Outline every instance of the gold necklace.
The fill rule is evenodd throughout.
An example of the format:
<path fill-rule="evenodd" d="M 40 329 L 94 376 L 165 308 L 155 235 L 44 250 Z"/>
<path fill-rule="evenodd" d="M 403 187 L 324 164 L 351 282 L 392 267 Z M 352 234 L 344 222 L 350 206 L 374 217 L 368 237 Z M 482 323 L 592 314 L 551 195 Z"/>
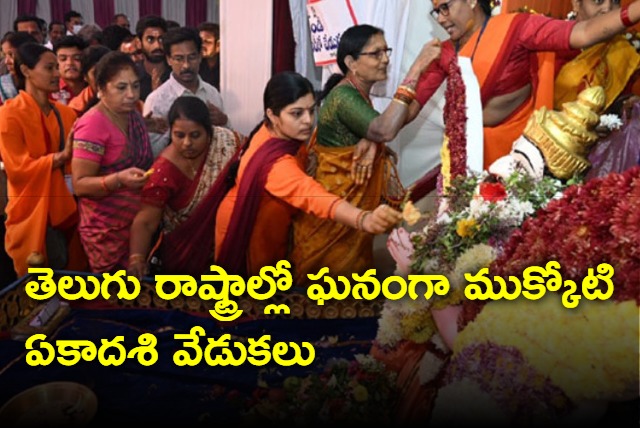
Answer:
<path fill-rule="evenodd" d="M 370 106 L 372 106 L 372 102 L 368 94 L 367 94 L 358 86 L 356 82 L 354 82 L 351 78 L 351 76 L 347 76 L 349 77 L 346 77 L 347 82 L 356 89 L 363 98 L 367 101 Z"/>
<path fill-rule="evenodd" d="M 107 106 L 104 102 L 99 102 L 102 109 L 107 115 L 111 122 L 128 138 L 128 116 L 127 119 L 127 125 L 123 126 L 121 123 L 121 118 Z"/>

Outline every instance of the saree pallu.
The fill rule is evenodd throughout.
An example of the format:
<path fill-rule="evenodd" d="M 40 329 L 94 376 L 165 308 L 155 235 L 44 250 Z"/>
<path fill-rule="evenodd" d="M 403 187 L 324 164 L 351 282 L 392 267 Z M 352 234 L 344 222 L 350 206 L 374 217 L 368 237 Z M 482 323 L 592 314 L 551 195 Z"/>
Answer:
<path fill-rule="evenodd" d="M 563 103 L 576 100 L 580 92 L 588 86 L 602 86 L 606 94 L 605 111 L 625 89 L 640 65 L 640 55 L 624 36 L 618 35 L 609 41 L 600 43 L 582 51 L 578 56 L 564 65 L 556 78 L 555 84 L 554 105 L 555 110 L 561 110 Z"/>
<path fill-rule="evenodd" d="M 192 186 L 195 186 L 191 198 L 184 208 L 174 210 L 168 205 L 164 207 L 162 234 L 157 253 L 161 260 L 163 273 L 175 274 L 202 275 L 214 261 L 214 239 L 216 208 L 224 194 L 225 183 L 231 163 L 238 159 L 241 138 L 239 134 L 226 128 L 214 127 L 214 136 L 200 173 L 194 178 Z M 160 157 L 156 164 L 164 158 Z"/>
<path fill-rule="evenodd" d="M 80 226 L 79 230 L 83 245 L 93 272 L 103 273 L 126 269 L 128 263 L 130 228 L 133 220 L 141 206 L 140 190 L 121 188 L 106 196 L 98 197 L 79 197 Z M 74 138 L 74 155 L 100 164 L 99 176 L 103 176 L 133 167 L 148 169 L 153 161 L 148 135 L 141 115 L 135 111 L 129 114 L 129 139 L 125 137 L 113 123 L 100 111 L 96 110 L 86 114 L 78 121 Z M 107 145 L 123 144 L 119 151 L 110 152 L 106 150 Z"/>
<path fill-rule="evenodd" d="M 309 284 L 308 274 L 316 274 L 324 267 L 329 267 L 331 276 L 345 275 L 349 277 L 353 273 L 363 273 L 368 269 L 373 267 L 373 235 L 336 222 L 328 219 L 322 219 L 301 212 L 293 221 L 294 246 L 290 258 L 294 271 L 295 284 L 301 286 Z M 386 151 L 380 145 L 375 159 L 372 176 L 364 186 L 356 186 L 351 176 L 351 167 L 355 146 L 343 147 L 327 147 L 316 145 L 313 149 L 319 160 L 315 178 L 330 192 L 346 200 L 353 205 L 364 210 L 374 210 L 382 201 L 382 189 L 386 187 L 385 176 L 385 164 L 388 160 Z"/>

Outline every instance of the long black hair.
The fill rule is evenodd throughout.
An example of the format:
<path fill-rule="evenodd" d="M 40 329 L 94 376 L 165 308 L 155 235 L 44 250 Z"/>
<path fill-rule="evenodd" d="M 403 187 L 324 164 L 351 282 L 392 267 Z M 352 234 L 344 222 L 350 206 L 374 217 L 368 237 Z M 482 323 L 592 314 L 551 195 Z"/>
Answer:
<path fill-rule="evenodd" d="M 336 73 L 331 76 L 326 83 L 319 97 L 319 101 L 323 100 L 334 87 L 342 80 L 349 70 L 345 62 L 346 57 L 350 55 L 354 60 L 358 59 L 364 47 L 374 35 L 385 35 L 382 29 L 366 24 L 349 27 L 341 36 L 337 52 L 337 62 L 342 74 Z"/>
<path fill-rule="evenodd" d="M 23 44 L 18 48 L 16 58 L 15 57 L 14 69 L 18 82 L 18 89 L 25 89 L 26 85 L 26 80 L 20 66 L 24 64 L 30 70 L 34 69 L 44 54 L 48 52 L 54 53 L 53 51 L 38 43 L 28 42 Z"/>
<path fill-rule="evenodd" d="M 264 118 L 252 131 L 246 141 L 242 149 L 242 153 L 246 152 L 254 136 L 264 123 L 269 129 L 272 125 L 266 114 L 268 108 L 278 117 L 282 110 L 287 106 L 295 102 L 302 97 L 311 94 L 315 97 L 315 91 L 313 86 L 309 80 L 298 73 L 287 71 L 276 74 L 268 81 L 263 94 L 263 106 Z M 230 168 L 227 178 L 234 184 L 236 179 L 240 160 L 239 158 Z"/>
<path fill-rule="evenodd" d="M 482 9 L 485 14 L 485 15 L 490 16 L 492 15 L 492 5 L 491 7 L 492 0 L 478 0 L 478 2 Z"/>

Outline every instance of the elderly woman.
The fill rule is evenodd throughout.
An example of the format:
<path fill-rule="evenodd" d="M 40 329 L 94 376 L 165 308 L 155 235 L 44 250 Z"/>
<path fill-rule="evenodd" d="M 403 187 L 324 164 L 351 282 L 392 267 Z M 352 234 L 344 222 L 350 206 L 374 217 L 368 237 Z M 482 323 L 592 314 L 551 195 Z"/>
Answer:
<path fill-rule="evenodd" d="M 296 73 L 281 73 L 272 77 L 266 86 L 263 99 L 265 118 L 252 133 L 237 165 L 237 181 L 226 195 L 219 207 L 216 220 L 216 263 L 233 273 L 255 275 L 265 266 L 272 266 L 280 260 L 286 259 L 289 246 L 289 234 L 292 216 L 301 211 L 342 224 L 371 234 L 381 233 L 401 219 L 400 213 L 385 205 L 374 207 L 373 211 L 358 208 L 339 196 L 328 192 L 324 187 L 304 172 L 296 155 L 312 133 L 315 109 L 314 89 L 308 80 Z"/>
<path fill-rule="evenodd" d="M 386 147 L 382 144 L 377 154 L 375 149 L 360 157 L 359 146 L 367 142 L 358 142 L 364 138 L 375 143 L 384 143 L 394 138 L 402 127 L 418 113 L 417 103 L 411 103 L 415 94 L 414 88 L 418 78 L 428 65 L 439 56 L 440 49 L 438 40 L 427 44 L 416 59 L 390 105 L 381 114 L 373 108 L 369 94 L 374 83 L 387 79 L 387 70 L 391 53 L 381 29 L 368 25 L 357 25 L 346 30 L 341 38 L 337 55 L 337 62 L 343 74 L 336 74 L 329 79 L 323 91 L 324 100 L 319 114 L 316 143 L 311 150 L 317 154 L 318 162 L 315 178 L 333 194 L 344 198 L 359 208 L 369 210 L 377 206 L 381 201 L 390 177 L 388 173 L 392 168 Z M 323 267 L 329 267 L 332 275 L 349 275 L 353 273 L 362 273 L 373 266 L 373 235 L 329 220 L 309 215 L 300 215 L 294 222 L 294 248 L 292 256 L 297 284 L 305 284 L 309 273 L 316 273 Z M 351 174 L 352 166 L 355 162 L 355 174 Z"/>
<path fill-rule="evenodd" d="M 543 105 L 552 106 L 552 88 L 547 92 L 542 84 L 553 81 L 553 64 L 547 64 L 534 54 L 543 51 L 562 51 L 585 48 L 610 38 L 640 21 L 640 3 L 635 1 L 625 8 L 610 11 L 581 22 L 558 20 L 541 15 L 525 13 L 492 16 L 492 0 L 433 0 L 433 16 L 450 35 L 450 39 L 443 44 L 440 61 L 432 65 L 421 77 L 417 89 L 417 101 L 423 106 L 448 75 L 451 62 L 456 60 L 457 55 L 468 58 L 480 85 L 484 133 L 484 168 L 488 167 L 498 158 L 505 155 L 510 151 L 512 144 L 522 133 L 527 121 L 536 107 Z M 457 143 L 450 140 L 449 145 Z"/>
<path fill-rule="evenodd" d="M 26 275 L 28 267 L 27 259 L 33 251 L 43 255 L 48 266 L 55 268 L 83 269 L 86 263 L 77 237 L 76 228 L 78 220 L 76 203 L 65 182 L 65 172 L 69 174 L 69 162 L 71 158 L 71 144 L 66 141 L 76 118 L 73 110 L 49 99 L 49 95 L 58 90 L 59 73 L 55 54 L 44 46 L 33 43 L 25 43 L 18 49 L 14 68 L 17 78 L 25 82 L 25 90 L 0 108 L 0 153 L 7 174 L 9 198 L 7 208 L 5 248 L 13 262 L 17 275 Z M 53 249 L 53 235 L 59 236 L 57 250 Z M 51 243 L 47 246 L 47 234 Z"/>
<path fill-rule="evenodd" d="M 129 256 L 129 232 L 131 224 L 140 207 L 140 191 L 148 178 L 145 173 L 152 163 L 152 155 L 147 131 L 142 117 L 136 109 L 140 91 L 139 79 L 133 62 L 128 55 L 120 52 L 110 52 L 101 59 L 96 66 L 95 76 L 100 102 L 84 114 L 75 127 L 73 159 L 73 181 L 75 192 L 79 199 L 80 223 L 79 232 L 93 272 L 113 272 L 127 267 Z"/>
<path fill-rule="evenodd" d="M 129 271 L 138 278 L 149 272 L 147 260 L 153 237 L 160 225 L 162 233 L 157 254 L 163 273 L 199 275 L 205 272 L 213 262 L 215 211 L 212 206 L 216 201 L 214 195 L 218 187 L 224 184 L 224 173 L 222 180 L 217 180 L 225 166 L 240 147 L 241 137 L 236 133 L 224 127 L 213 127 L 206 103 L 197 97 L 183 96 L 175 100 L 168 113 L 171 143 L 160 155 L 153 164 L 153 172 L 142 191 L 142 207 L 135 218 L 131 228 Z"/>

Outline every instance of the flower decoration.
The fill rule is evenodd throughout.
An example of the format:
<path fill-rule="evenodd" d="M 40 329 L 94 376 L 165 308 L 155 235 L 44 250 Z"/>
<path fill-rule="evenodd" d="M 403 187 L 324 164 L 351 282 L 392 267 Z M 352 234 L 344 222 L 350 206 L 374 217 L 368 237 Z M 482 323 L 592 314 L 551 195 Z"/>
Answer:
<path fill-rule="evenodd" d="M 604 177 L 590 180 L 583 185 L 570 187 L 561 199 L 552 201 L 536 218 L 527 220 L 520 230 L 516 231 L 505 245 L 500 256 L 491 267 L 491 272 L 501 276 L 520 275 L 528 266 L 543 265 L 550 260 L 558 261 L 562 267 L 563 278 L 581 282 L 589 269 L 603 263 L 610 263 L 614 268 L 615 285 L 613 299 L 620 301 L 634 299 L 640 304 L 640 297 L 637 286 L 640 275 L 640 225 L 640 167 L 636 167 L 621 174 L 610 174 Z"/>
<path fill-rule="evenodd" d="M 507 196 L 506 190 L 503 184 L 499 182 L 493 183 L 487 182 L 483 182 L 479 184 L 479 193 L 484 201 L 493 202 L 498 202 L 506 198 Z"/>
<path fill-rule="evenodd" d="M 322 371 L 305 377 L 290 376 L 285 379 L 281 388 L 270 389 L 262 388 L 254 395 L 255 399 L 246 413 L 246 418 L 254 423 L 278 423 L 288 426 L 314 426 L 321 422 L 334 423 L 334 422 L 359 424 L 366 423 L 390 424 L 395 398 L 396 373 L 386 369 L 384 364 L 369 355 L 357 354 L 352 361 L 342 358 L 329 360 Z"/>
<path fill-rule="evenodd" d="M 523 172 L 516 171 L 503 180 L 486 172 L 456 177 L 441 199 L 437 212 L 421 216 L 427 223 L 422 229 L 410 235 L 413 251 L 410 259 L 411 271 L 430 274 L 444 274 L 449 280 L 451 288 L 446 297 L 434 296 L 431 300 L 420 299 L 416 300 L 406 299 L 385 302 L 380 318 L 376 341 L 383 346 L 394 346 L 402 340 L 426 344 L 437 330 L 431 314 L 431 309 L 439 309 L 464 301 L 465 273 L 475 272 L 484 267 L 488 267 L 499 254 L 503 244 L 522 222 L 559 195 L 567 185 L 551 177 L 546 176 L 539 180 Z"/>
<path fill-rule="evenodd" d="M 504 181 L 485 172 L 467 177 L 459 176 L 455 178 L 443 199 L 446 208 L 430 218 L 421 232 L 413 236 L 414 251 L 412 267 L 415 272 L 425 272 L 434 267 L 438 270 L 448 272 L 452 270 L 458 257 L 475 245 L 485 243 L 499 248 L 513 230 L 522 224 L 525 218 L 534 214 L 536 210 L 544 206 L 566 186 L 552 177 L 545 177 L 538 182 L 527 174 L 515 171 Z"/>
<path fill-rule="evenodd" d="M 626 34 L 625 32 L 625 37 L 633 46 L 636 50 L 636 51 L 640 51 L 640 33 L 636 32 L 627 32 Z"/>
<path fill-rule="evenodd" d="M 620 129 L 623 125 L 623 124 L 619 116 L 615 114 L 605 114 L 600 116 L 600 121 L 597 127 L 606 128 L 610 131 L 614 131 Z"/>
<path fill-rule="evenodd" d="M 402 213 L 404 221 L 410 226 L 414 225 L 421 219 L 421 214 L 419 210 L 415 207 L 411 201 L 406 201 L 404 204 Z"/>

